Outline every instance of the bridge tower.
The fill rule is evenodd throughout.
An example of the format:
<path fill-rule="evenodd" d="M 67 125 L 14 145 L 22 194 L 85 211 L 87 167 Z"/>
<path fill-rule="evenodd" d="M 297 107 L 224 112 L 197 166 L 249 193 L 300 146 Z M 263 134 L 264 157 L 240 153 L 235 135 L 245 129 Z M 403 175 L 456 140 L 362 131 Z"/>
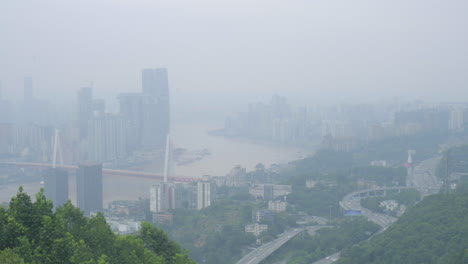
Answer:
<path fill-rule="evenodd" d="M 63 158 L 61 146 L 60 141 L 60 133 L 59 129 L 55 129 L 54 141 L 53 150 L 53 156 L 52 167 L 55 168 L 56 168 L 57 158 L 57 154 L 59 154 L 60 165 L 63 165 Z"/>
<path fill-rule="evenodd" d="M 167 134 L 166 141 L 165 157 L 164 166 L 164 182 L 167 183 L 168 181 L 168 177 L 170 176 L 174 176 L 174 165 L 172 151 L 173 153 L 173 148 L 171 140 L 171 135 L 169 134 Z"/>
<path fill-rule="evenodd" d="M 413 156 L 416 152 L 415 150 L 411 149 L 407 151 L 408 155 L 408 157 L 406 165 L 407 171 L 406 186 L 409 187 L 413 186 L 414 184 L 414 171 Z"/>

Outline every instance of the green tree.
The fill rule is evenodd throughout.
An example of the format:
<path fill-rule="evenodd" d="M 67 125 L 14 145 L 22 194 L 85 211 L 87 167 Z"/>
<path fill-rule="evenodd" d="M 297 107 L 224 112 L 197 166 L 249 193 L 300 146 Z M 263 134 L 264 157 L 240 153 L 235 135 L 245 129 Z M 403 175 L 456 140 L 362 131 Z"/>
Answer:
<path fill-rule="evenodd" d="M 159 254 L 170 264 L 173 258 L 176 254 L 181 253 L 181 248 L 174 242 L 168 239 L 167 235 L 162 229 L 153 227 L 150 223 L 144 222 L 143 221 L 141 229 L 138 236 L 143 242 L 145 247 L 154 253 Z"/>
<path fill-rule="evenodd" d="M 0 208 L 0 264 L 9 263 L 54 264 L 153 264 L 189 263 L 194 264 L 188 258 L 185 252 L 175 243 L 167 238 L 166 234 L 159 229 L 154 229 L 148 224 L 144 224 L 144 231 L 138 236 L 118 236 L 113 233 L 102 214 L 98 214 L 90 219 L 84 217 L 82 213 L 69 202 L 54 212 L 52 203 L 46 200 L 42 189 L 36 196 L 36 200 L 33 204 L 30 197 L 20 188 L 16 196 L 12 198 L 8 209 Z"/>
<path fill-rule="evenodd" d="M 14 250 L 8 248 L 1 251 L 0 252 L 0 263 L 5 264 L 23 264 L 25 263 L 22 257 L 14 252 Z"/>

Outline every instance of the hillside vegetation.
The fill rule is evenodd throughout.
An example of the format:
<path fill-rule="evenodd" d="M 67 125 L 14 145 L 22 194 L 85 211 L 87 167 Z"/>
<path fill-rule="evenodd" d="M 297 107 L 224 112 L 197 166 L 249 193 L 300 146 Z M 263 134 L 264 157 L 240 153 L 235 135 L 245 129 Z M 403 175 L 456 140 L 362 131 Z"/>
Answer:
<path fill-rule="evenodd" d="M 392 226 L 385 232 L 358 246 L 353 247 L 342 254 L 342 258 L 339 263 L 344 264 L 366 263 L 385 264 L 401 263 L 410 264 L 422 263 L 429 264 L 449 264 L 468 263 L 468 189 L 466 184 L 459 187 L 454 193 L 435 195 L 428 197 L 407 212 Z"/>
<path fill-rule="evenodd" d="M 27 263 L 32 264 L 150 264 L 195 264 L 187 256 L 186 252 L 174 242 L 168 239 L 167 235 L 160 229 L 152 227 L 150 223 L 143 223 L 140 231 L 134 235 L 119 236 L 113 233 L 101 213 L 91 218 L 84 217 L 81 211 L 69 202 L 54 212 L 52 203 L 46 200 L 42 191 L 37 194 L 35 202 L 20 188 L 16 196 L 12 198 L 8 208 L 0 208 L 0 263 L 17 264 Z"/>

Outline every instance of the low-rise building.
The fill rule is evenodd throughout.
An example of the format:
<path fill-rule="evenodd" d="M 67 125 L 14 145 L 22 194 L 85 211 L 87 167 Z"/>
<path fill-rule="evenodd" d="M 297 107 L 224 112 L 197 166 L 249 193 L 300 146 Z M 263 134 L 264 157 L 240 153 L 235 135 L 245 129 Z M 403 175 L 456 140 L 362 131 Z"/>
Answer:
<path fill-rule="evenodd" d="M 380 203 L 380 207 L 384 208 L 384 209 L 389 211 L 393 211 L 397 209 L 399 205 L 395 200 L 386 200 L 388 201 L 383 201 Z"/>
<path fill-rule="evenodd" d="M 286 211 L 287 203 L 284 201 L 278 200 L 274 200 L 276 201 L 269 201 L 268 204 L 268 209 L 273 211 L 276 212 L 282 212 Z"/>
<path fill-rule="evenodd" d="M 114 233 L 123 235 L 128 234 L 132 234 L 140 230 L 141 228 L 141 222 L 137 221 L 131 221 L 126 219 L 118 218 L 110 218 L 106 217 L 106 221 L 109 225 L 111 229 Z"/>
<path fill-rule="evenodd" d="M 255 210 L 253 211 L 252 212 L 252 222 L 257 223 L 262 223 L 266 222 L 269 223 L 273 223 L 274 221 L 274 212 L 271 210 Z"/>
<path fill-rule="evenodd" d="M 157 213 L 153 213 L 152 218 L 154 224 L 159 225 L 172 225 L 173 223 L 173 215 L 172 213 L 164 212 L 161 212 Z"/>
<path fill-rule="evenodd" d="M 376 167 L 388 167 L 388 164 L 386 160 L 373 160 L 375 161 L 371 161 L 371 166 Z"/>
<path fill-rule="evenodd" d="M 306 188 L 314 188 L 317 183 L 317 181 L 313 180 L 306 180 Z"/>
<path fill-rule="evenodd" d="M 255 235 L 256 236 L 258 236 L 263 232 L 268 230 L 268 225 L 264 224 L 260 224 L 257 223 L 253 224 L 249 224 L 245 225 L 245 232 L 247 233 L 251 233 Z"/>
<path fill-rule="evenodd" d="M 270 200 L 281 196 L 285 196 L 291 193 L 292 189 L 291 185 L 283 185 L 263 184 L 254 184 L 249 188 L 249 192 L 253 197 L 266 200 Z"/>

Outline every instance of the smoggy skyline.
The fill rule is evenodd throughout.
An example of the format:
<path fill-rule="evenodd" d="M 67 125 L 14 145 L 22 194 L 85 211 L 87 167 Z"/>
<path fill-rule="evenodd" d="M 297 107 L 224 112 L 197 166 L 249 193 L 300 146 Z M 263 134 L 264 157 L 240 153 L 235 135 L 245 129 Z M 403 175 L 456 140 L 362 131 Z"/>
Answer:
<path fill-rule="evenodd" d="M 3 85 L 3 97 L 18 99 L 22 97 L 23 77 L 32 76 L 34 80 L 35 94 L 39 97 L 67 98 L 72 101 L 77 90 L 93 81 L 96 95 L 114 100 L 119 92 L 141 91 L 141 69 L 149 67 L 168 67 L 171 92 L 175 104 L 183 105 L 190 101 L 192 107 L 207 109 L 232 106 L 255 100 L 267 100 L 273 94 L 282 94 L 301 104 L 374 100 L 398 96 L 428 100 L 462 100 L 467 98 L 468 38 L 464 32 L 468 24 L 468 3 L 462 0 L 444 1 L 406 1 L 400 0 L 387 2 L 366 0 L 350 1 L 263 1 L 232 0 L 222 1 L 207 0 L 119 1 L 101 0 L 65 1 L 51 0 L 27 1 L 3 1 L 0 5 L 0 35 L 3 41 L 0 47 L 0 79 Z"/>

